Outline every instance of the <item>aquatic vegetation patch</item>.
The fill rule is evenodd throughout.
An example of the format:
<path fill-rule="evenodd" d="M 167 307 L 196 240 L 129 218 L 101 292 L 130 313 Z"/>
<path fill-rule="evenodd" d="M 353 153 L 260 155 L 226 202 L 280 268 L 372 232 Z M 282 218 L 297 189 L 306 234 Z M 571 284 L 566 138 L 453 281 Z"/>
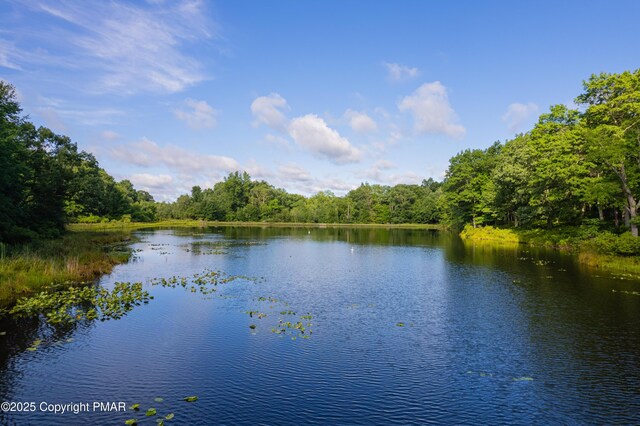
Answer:
<path fill-rule="evenodd" d="M 258 302 L 266 302 L 270 304 L 268 307 L 262 310 L 249 310 L 244 312 L 252 318 L 256 318 L 260 320 L 270 315 L 279 316 L 277 323 L 271 322 L 271 332 L 281 337 L 288 335 L 295 341 L 298 336 L 308 340 L 313 332 L 311 328 L 313 324 L 311 322 L 312 316 L 309 312 L 305 315 L 301 315 L 292 321 L 289 318 L 297 316 L 296 312 L 290 309 L 283 309 L 283 307 L 288 307 L 289 303 L 283 301 L 277 298 L 270 296 L 261 296 L 254 300 Z M 253 331 L 257 329 L 257 324 L 250 324 L 249 328 Z M 273 311 L 268 313 L 263 310 Z"/>
<path fill-rule="evenodd" d="M 132 417 L 124 421 L 124 425 L 138 425 L 139 422 L 143 422 L 146 417 L 154 417 L 157 425 L 164 425 L 166 421 L 170 421 L 174 419 L 176 415 L 172 412 L 168 412 L 167 414 L 158 414 L 160 413 L 159 409 L 154 406 L 150 406 L 143 411 L 140 403 L 134 403 L 129 408 L 141 418 Z M 198 400 L 198 396 L 188 396 L 180 400 L 192 403 Z M 153 399 L 155 403 L 161 403 L 166 402 L 164 398 L 157 397 Z"/>
<path fill-rule="evenodd" d="M 259 245 L 264 245 L 267 243 L 252 241 L 228 241 L 225 240 L 221 241 L 197 241 L 186 244 L 180 246 L 187 252 L 197 255 L 210 255 L 229 254 L 229 250 L 238 247 L 247 247 Z"/>
<path fill-rule="evenodd" d="M 151 285 L 156 286 L 157 285 L 168 288 L 174 288 L 181 287 L 195 293 L 198 292 L 204 295 L 212 294 L 217 291 L 218 285 L 225 284 L 239 279 L 256 282 L 258 279 L 240 275 L 234 276 L 227 275 L 220 271 L 206 270 L 202 273 L 196 273 L 189 277 L 182 277 L 174 276 L 167 278 L 155 278 L 150 281 Z"/>
<path fill-rule="evenodd" d="M 81 320 L 98 320 L 102 321 L 121 318 L 137 306 L 149 302 L 153 297 L 147 292 L 142 289 L 142 283 L 116 282 L 112 291 L 102 287 L 69 287 L 68 289 L 52 293 L 44 291 L 39 293 L 32 297 L 19 299 L 15 306 L 9 310 L 9 314 L 21 317 L 41 317 L 51 324 L 70 323 Z"/>

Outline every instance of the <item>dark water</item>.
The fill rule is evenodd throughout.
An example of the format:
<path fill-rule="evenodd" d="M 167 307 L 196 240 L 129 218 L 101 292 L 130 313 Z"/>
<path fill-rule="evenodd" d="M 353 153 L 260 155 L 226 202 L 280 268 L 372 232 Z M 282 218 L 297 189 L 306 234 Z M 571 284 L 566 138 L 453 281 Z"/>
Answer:
<path fill-rule="evenodd" d="M 240 228 L 214 228 L 206 230 L 163 230 L 139 232 L 137 259 L 116 269 L 99 283 L 108 287 L 119 281 L 143 281 L 155 299 L 116 321 L 82 321 L 69 326 L 50 327 L 37 321 L 2 322 L 0 341 L 0 401 L 36 402 L 36 412 L 0 414 L 0 424 L 120 424 L 135 416 L 143 424 L 155 424 L 158 417 L 174 412 L 173 424 L 607 424 L 640 424 L 640 305 L 640 283 L 581 270 L 571 256 L 551 251 L 485 246 L 467 246 L 451 235 L 425 230 Z M 179 288 L 164 288 L 147 284 L 155 277 L 190 276 L 208 269 L 263 279 L 256 281 L 241 279 L 225 284 L 211 297 Z M 40 411 L 40 403 L 96 402 L 140 403 L 142 411 L 52 414 Z M 311 339 L 275 335 L 270 329 L 278 324 L 281 308 L 313 316 Z M 25 350 L 35 338 L 44 341 L 35 351 Z M 269 314 L 266 318 L 249 317 L 249 309 Z M 157 408 L 157 417 L 143 416 L 148 407 Z M 200 398 L 193 404 L 180 400 L 193 394 Z M 260 301 L 259 297 L 276 298 L 278 302 Z"/>

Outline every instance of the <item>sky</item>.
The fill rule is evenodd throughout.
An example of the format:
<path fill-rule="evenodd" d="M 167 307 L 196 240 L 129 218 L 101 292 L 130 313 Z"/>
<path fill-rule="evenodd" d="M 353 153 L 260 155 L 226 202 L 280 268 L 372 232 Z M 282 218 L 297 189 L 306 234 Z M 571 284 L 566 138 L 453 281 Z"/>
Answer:
<path fill-rule="evenodd" d="M 129 179 L 139 189 L 147 190 L 159 201 L 170 201 L 197 185 L 207 189 L 235 170 L 246 171 L 254 178 L 305 196 L 327 189 L 340 196 L 364 182 L 375 184 L 419 183 L 424 179 L 442 180 L 450 158 L 464 149 L 484 148 L 530 129 L 551 105 L 562 103 L 574 107 L 573 99 L 582 92 L 582 82 L 594 73 L 634 70 L 640 67 L 639 1 L 554 1 L 280 0 L 171 1 L 3 0 L 0 4 L 0 78 L 14 85 L 25 114 L 35 123 L 69 136 L 82 149 L 95 155 L 101 166 L 118 180 Z"/>

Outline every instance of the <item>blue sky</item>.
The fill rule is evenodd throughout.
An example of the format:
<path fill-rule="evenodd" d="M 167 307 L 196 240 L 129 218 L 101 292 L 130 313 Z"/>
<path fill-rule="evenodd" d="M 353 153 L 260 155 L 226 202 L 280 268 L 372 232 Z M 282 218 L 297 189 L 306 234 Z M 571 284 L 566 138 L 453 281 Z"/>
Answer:
<path fill-rule="evenodd" d="M 24 110 L 34 122 L 69 136 L 82 149 L 93 153 L 108 172 L 152 193 L 157 200 L 171 200 L 195 185 L 209 187 L 234 170 L 247 170 L 254 179 L 263 179 L 279 187 L 307 195 L 326 189 L 341 195 L 363 182 L 386 184 L 420 183 L 423 178 L 442 179 L 449 158 L 465 148 L 483 148 L 529 129 L 540 114 L 557 102 L 570 105 L 591 73 L 628 71 L 639 67 L 638 1 L 312 1 L 92 1 L 5 0 L 0 5 L 0 78 L 16 86 Z"/>

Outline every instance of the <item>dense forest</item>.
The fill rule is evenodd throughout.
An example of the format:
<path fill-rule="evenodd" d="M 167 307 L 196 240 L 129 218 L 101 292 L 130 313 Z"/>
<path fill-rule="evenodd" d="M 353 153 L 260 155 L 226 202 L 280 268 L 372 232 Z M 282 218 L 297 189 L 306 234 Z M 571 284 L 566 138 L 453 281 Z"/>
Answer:
<path fill-rule="evenodd" d="M 148 192 L 134 189 L 130 181 L 117 182 L 100 167 L 92 155 L 81 151 L 67 138 L 42 127 L 37 128 L 23 117 L 11 85 L 0 82 L 0 204 L 0 241 L 18 241 L 40 236 L 58 236 L 67 221 L 92 222 L 115 220 L 152 221 L 164 219 L 202 219 L 206 220 L 327 223 L 443 223 L 459 230 L 467 223 L 474 226 L 495 225 L 527 229 L 585 225 L 620 232 L 626 229 L 637 237 L 640 188 L 640 69 L 633 72 L 592 75 L 583 85 L 584 91 L 575 100 L 580 110 L 557 104 L 541 115 L 534 128 L 503 143 L 497 142 L 483 150 L 466 150 L 451 158 L 443 183 L 424 179 L 421 185 L 373 185 L 364 183 L 341 198 L 328 191 L 308 197 L 289 193 L 266 182 L 252 180 L 247 173 L 233 172 L 213 187 L 204 189 L 197 186 L 171 203 L 156 203 Z"/>
<path fill-rule="evenodd" d="M 0 242 L 17 243 L 39 238 L 48 238 L 60 236 L 67 222 L 94 217 L 113 219 L 129 218 L 142 221 L 155 219 L 155 203 L 149 193 L 135 190 L 128 180 L 117 182 L 99 166 L 94 156 L 79 149 L 68 137 L 59 135 L 44 127 L 37 128 L 22 115 L 21 107 L 17 101 L 14 87 L 0 80 Z"/>

